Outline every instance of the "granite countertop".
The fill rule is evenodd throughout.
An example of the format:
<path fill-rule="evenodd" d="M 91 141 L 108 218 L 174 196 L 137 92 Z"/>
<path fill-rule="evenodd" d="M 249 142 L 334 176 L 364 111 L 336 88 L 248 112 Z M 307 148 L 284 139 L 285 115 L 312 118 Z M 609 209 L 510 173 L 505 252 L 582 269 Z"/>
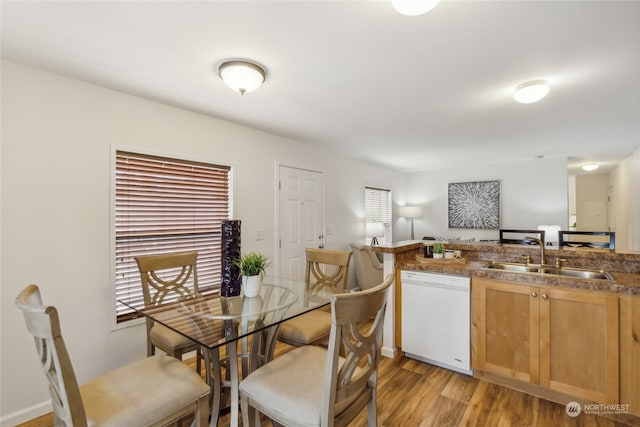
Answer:
<path fill-rule="evenodd" d="M 529 255 L 532 263 L 540 263 L 541 253 L 540 247 L 493 243 L 473 243 L 453 242 L 445 243 L 446 249 L 460 250 L 465 262 L 421 263 L 417 262 L 415 256 L 423 252 L 424 242 L 415 240 L 398 242 L 386 247 L 377 246 L 372 249 L 377 252 L 394 254 L 396 265 L 399 269 L 419 270 L 437 273 L 491 278 L 521 283 L 525 285 L 544 286 L 554 286 L 592 290 L 640 296 L 640 252 L 617 252 L 606 250 L 544 247 L 545 263 L 553 265 L 557 260 L 562 260 L 567 267 L 605 270 L 611 274 L 615 280 L 587 279 L 547 274 L 511 272 L 502 270 L 494 270 L 483 268 L 489 261 L 520 262 L 523 255 Z"/>
<path fill-rule="evenodd" d="M 640 296 L 640 274 L 609 271 L 616 281 L 593 279 L 586 279 L 535 273 L 508 272 L 503 270 L 493 270 L 482 268 L 490 261 L 484 260 L 469 260 L 465 263 L 437 264 L 427 264 L 414 261 L 407 261 L 398 263 L 397 267 L 401 269 L 467 276 L 484 277 L 521 283 L 528 286 L 554 286 L 601 291 Z"/>

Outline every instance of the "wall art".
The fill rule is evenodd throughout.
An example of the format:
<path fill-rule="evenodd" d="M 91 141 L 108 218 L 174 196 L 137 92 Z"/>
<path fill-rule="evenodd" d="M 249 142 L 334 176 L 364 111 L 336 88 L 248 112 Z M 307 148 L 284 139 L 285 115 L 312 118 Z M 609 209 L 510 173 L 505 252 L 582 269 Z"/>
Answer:
<path fill-rule="evenodd" d="M 501 183 L 498 179 L 494 181 L 482 181 L 455 183 L 448 183 L 448 216 L 449 228 L 482 229 L 500 229 L 500 217 L 501 203 L 500 199 L 501 187 Z"/>

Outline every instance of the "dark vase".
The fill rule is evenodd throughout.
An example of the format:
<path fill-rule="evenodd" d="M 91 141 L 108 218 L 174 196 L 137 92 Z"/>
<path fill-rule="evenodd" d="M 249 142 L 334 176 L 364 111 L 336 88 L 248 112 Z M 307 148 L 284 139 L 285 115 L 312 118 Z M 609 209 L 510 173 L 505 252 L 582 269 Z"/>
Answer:
<path fill-rule="evenodd" d="M 221 242 L 221 259 L 222 271 L 221 296 L 240 296 L 242 279 L 239 274 L 239 269 L 233 262 L 240 257 L 241 239 L 241 220 L 223 220 L 221 226 L 222 235 Z"/>

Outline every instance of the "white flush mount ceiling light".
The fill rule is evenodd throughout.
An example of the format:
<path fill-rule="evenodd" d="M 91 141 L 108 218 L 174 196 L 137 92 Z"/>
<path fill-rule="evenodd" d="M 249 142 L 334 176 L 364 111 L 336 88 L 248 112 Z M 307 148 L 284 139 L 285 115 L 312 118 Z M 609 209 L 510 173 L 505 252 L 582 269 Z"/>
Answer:
<path fill-rule="evenodd" d="M 590 163 L 592 164 L 587 164 L 582 166 L 582 169 L 586 171 L 593 171 L 597 169 L 598 169 L 599 165 L 596 163 Z"/>
<path fill-rule="evenodd" d="M 234 60 L 222 63 L 219 67 L 219 75 L 227 86 L 243 95 L 246 93 L 251 92 L 259 88 L 265 79 L 265 70 L 257 64 L 248 61 L 240 60 Z"/>
<path fill-rule="evenodd" d="M 429 11 L 435 7 L 441 0 L 391 0 L 392 5 L 398 13 L 408 16 L 415 16 L 423 14 Z"/>
<path fill-rule="evenodd" d="M 513 97 L 518 102 L 526 104 L 536 102 L 540 100 L 546 96 L 549 92 L 550 88 L 545 80 L 534 80 L 518 85 L 515 90 Z"/>

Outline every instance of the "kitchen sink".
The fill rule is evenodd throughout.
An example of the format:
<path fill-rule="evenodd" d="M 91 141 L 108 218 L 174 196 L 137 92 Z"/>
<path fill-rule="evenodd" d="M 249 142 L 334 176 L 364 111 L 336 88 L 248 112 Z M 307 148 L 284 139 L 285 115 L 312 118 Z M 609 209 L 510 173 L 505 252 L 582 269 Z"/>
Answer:
<path fill-rule="evenodd" d="M 492 262 L 485 266 L 485 268 L 504 270 L 515 272 L 529 272 L 536 273 L 540 272 L 540 265 L 525 264 L 519 263 L 497 262 Z"/>
<path fill-rule="evenodd" d="M 595 270 L 566 267 L 556 267 L 548 265 L 528 264 L 521 263 L 499 262 L 492 261 L 483 267 L 488 269 L 509 271 L 510 272 L 533 273 L 563 276 L 587 279 L 615 280 L 611 274 L 603 270 Z"/>
<path fill-rule="evenodd" d="M 610 273 L 603 270 L 592 270 L 572 268 L 562 267 L 564 268 L 546 267 L 542 266 L 542 273 L 547 274 L 559 275 L 589 279 L 615 280 Z"/>

